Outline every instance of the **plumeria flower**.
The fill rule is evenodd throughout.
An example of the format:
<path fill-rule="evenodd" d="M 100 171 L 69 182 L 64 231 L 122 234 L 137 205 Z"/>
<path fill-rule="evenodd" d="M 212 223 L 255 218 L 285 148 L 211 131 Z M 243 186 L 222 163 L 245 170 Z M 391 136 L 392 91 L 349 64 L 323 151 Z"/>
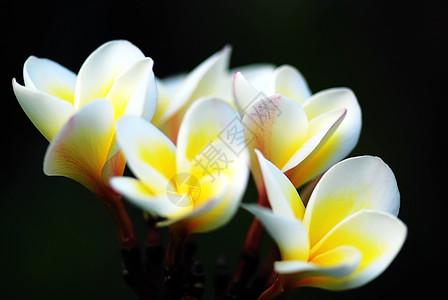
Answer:
<path fill-rule="evenodd" d="M 25 85 L 20 85 L 13 78 L 13 88 L 20 105 L 33 123 L 50 143 L 45 155 L 44 164 L 44 174 L 65 176 L 76 180 L 97 194 L 103 194 L 108 181 L 111 176 L 122 174 L 125 162 L 121 153 L 118 149 L 114 138 L 116 122 L 121 116 L 142 116 L 150 120 L 155 112 L 157 96 L 153 71 L 153 61 L 145 56 L 139 49 L 129 42 L 119 40 L 105 43 L 93 52 L 86 60 L 77 75 L 54 61 L 30 56 L 25 63 L 23 73 Z"/>
<path fill-rule="evenodd" d="M 361 128 L 361 111 L 355 95 L 349 88 L 335 88 L 322 91 L 316 94 L 312 95 L 305 80 L 298 70 L 290 66 L 281 66 L 270 73 L 268 68 L 263 76 L 252 84 L 240 71 L 234 75 L 233 88 L 236 106 L 243 117 L 243 123 L 246 128 L 248 143 L 253 149 L 257 148 L 275 165 L 288 176 L 295 186 L 299 187 L 322 173 L 335 163 L 347 156 L 357 143 Z M 256 158 L 254 154 L 252 158 L 253 174 L 258 187 L 262 187 L 260 171 L 256 167 Z"/>
<path fill-rule="evenodd" d="M 277 244 L 281 255 L 281 261 L 275 262 L 274 269 L 279 275 L 276 289 L 286 291 L 305 286 L 310 286 L 333 290 L 340 290 L 358 287 L 367 283 L 381 274 L 393 260 L 403 245 L 407 231 L 406 227 L 397 217 L 400 204 L 398 187 L 392 171 L 380 158 L 365 156 L 347 159 L 335 165 L 326 172 L 316 186 L 305 209 L 303 204 L 293 185 L 284 174 L 257 150 L 256 152 L 272 210 L 255 205 L 244 205 L 248 210 L 258 217 Z"/>
<path fill-rule="evenodd" d="M 244 66 L 229 70 L 230 55 L 232 50 L 230 46 L 225 46 L 224 48 L 208 58 L 193 70 L 187 74 L 179 74 L 162 79 L 156 78 L 158 90 L 158 105 L 152 122 L 160 129 L 175 143 L 182 118 L 190 105 L 196 100 L 202 97 L 215 97 L 223 100 L 234 106 L 232 89 L 233 75 L 236 71 L 243 72 L 248 79 L 257 86 L 263 87 L 268 83 L 274 71 L 274 67 L 269 64 L 256 64 Z"/>
<path fill-rule="evenodd" d="M 242 126 L 236 111 L 224 101 L 213 98 L 203 98 L 194 102 L 187 111 L 180 127 L 176 145 L 153 124 L 140 118 L 126 117 L 118 121 L 117 130 L 117 140 L 127 160 L 128 165 L 137 178 L 125 177 L 116 177 L 111 179 L 111 186 L 133 203 L 152 215 L 167 219 L 159 225 L 167 225 L 179 235 L 209 231 L 226 224 L 235 213 L 243 196 L 249 175 L 248 162 L 248 153 L 243 139 L 239 140 L 235 133 L 242 133 Z M 234 143 L 238 141 L 244 144 Z"/>
<path fill-rule="evenodd" d="M 176 143 L 178 132 L 183 116 L 190 105 L 196 100 L 201 97 L 214 97 L 223 99 L 227 99 L 226 95 L 231 91 L 231 85 L 228 81 L 228 68 L 231 51 L 231 46 L 226 46 L 220 51 L 214 54 L 199 65 L 188 74 L 181 74 L 162 79 L 157 79 L 157 84 L 159 93 L 158 104 L 156 112 L 152 122 L 166 134 L 170 139 Z"/>

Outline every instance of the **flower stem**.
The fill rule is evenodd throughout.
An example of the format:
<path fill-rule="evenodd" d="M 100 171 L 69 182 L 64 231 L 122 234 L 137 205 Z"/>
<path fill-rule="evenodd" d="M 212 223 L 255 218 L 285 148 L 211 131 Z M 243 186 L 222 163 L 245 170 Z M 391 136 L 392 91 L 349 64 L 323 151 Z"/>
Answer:
<path fill-rule="evenodd" d="M 178 265 L 182 265 L 183 263 L 184 253 L 184 249 L 186 238 L 187 237 L 183 235 L 179 235 L 170 230 L 169 233 L 169 240 L 167 252 L 165 265 L 167 268 L 171 268 Z"/>
<path fill-rule="evenodd" d="M 121 252 L 122 256 L 123 266 L 123 271 L 122 271 L 124 280 L 132 289 L 138 295 L 140 299 L 145 300 L 156 300 L 156 294 L 152 291 L 150 286 L 148 286 L 146 277 L 144 271 L 142 267 L 141 254 L 140 247 L 137 245 L 130 249 L 124 248 L 123 247 Z"/>
<path fill-rule="evenodd" d="M 186 235 L 180 234 L 182 235 L 177 234 L 170 229 L 170 232 L 165 264 L 164 287 L 165 296 L 164 299 L 172 300 L 176 300 L 181 298 L 183 291 L 181 287 L 183 276 L 183 268 L 184 252 L 186 237 Z"/>
<path fill-rule="evenodd" d="M 159 299 L 162 295 L 163 279 L 163 268 L 164 248 L 162 244 L 162 236 L 160 228 L 156 227 L 157 220 L 149 217 L 146 222 L 147 226 L 147 234 L 145 254 L 145 269 L 148 275 L 148 283 L 153 295 L 155 299 Z"/>
<path fill-rule="evenodd" d="M 273 267 L 276 260 L 279 260 L 280 256 L 278 247 L 275 244 L 271 251 L 265 259 L 265 260 L 259 269 L 251 284 L 251 289 L 252 293 L 258 295 L 262 292 L 267 288 L 273 284 L 277 277 L 277 275 L 274 271 Z"/>
<path fill-rule="evenodd" d="M 141 251 L 138 244 L 133 224 L 129 216 L 125 207 L 121 196 L 113 192 L 110 188 L 103 186 L 98 193 L 103 204 L 111 215 L 116 227 L 121 247 L 121 251 L 123 268 L 123 276 L 124 280 L 133 291 L 138 295 L 140 299 L 149 300 L 155 299 L 155 295 L 151 290 L 147 283 L 147 278 L 142 266 Z"/>
<path fill-rule="evenodd" d="M 100 195 L 101 201 L 111 215 L 116 227 L 121 247 L 126 249 L 130 249 L 137 244 L 137 240 L 133 224 L 127 212 L 125 207 L 121 196 L 115 193 L 106 187 Z"/>
<path fill-rule="evenodd" d="M 285 291 L 284 290 L 279 278 L 277 278 L 274 283 L 259 296 L 257 300 L 273 300 L 278 299 L 276 300 L 282 299 Z"/>
<path fill-rule="evenodd" d="M 277 278 L 273 284 L 259 296 L 257 300 L 269 300 L 282 299 L 285 292 L 282 285 L 280 281 L 281 280 Z"/>
<path fill-rule="evenodd" d="M 250 280 L 255 273 L 258 265 L 260 251 L 264 229 L 261 223 L 255 218 L 254 218 L 247 234 L 245 242 L 237 270 L 228 287 L 223 299 L 232 299 L 236 297 L 239 297 Z M 266 192 L 263 190 L 259 193 L 258 204 L 265 207 L 269 206 Z"/>
<path fill-rule="evenodd" d="M 157 227 L 157 222 L 161 219 L 156 219 L 149 217 L 146 220 L 147 235 L 146 236 L 146 245 L 153 246 L 157 246 L 162 245 L 162 235 L 161 228 Z"/>

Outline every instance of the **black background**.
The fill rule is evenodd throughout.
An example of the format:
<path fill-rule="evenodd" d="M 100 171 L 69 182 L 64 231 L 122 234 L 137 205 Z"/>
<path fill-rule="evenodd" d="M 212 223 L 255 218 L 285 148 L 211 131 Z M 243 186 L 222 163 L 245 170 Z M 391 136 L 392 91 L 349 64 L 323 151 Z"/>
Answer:
<path fill-rule="evenodd" d="M 303 289 L 286 299 L 378 298 L 392 294 L 432 293 L 442 287 L 446 274 L 446 197 L 445 169 L 445 133 L 444 116 L 446 97 L 442 90 L 446 85 L 446 50 L 441 48 L 446 36 L 446 10 L 441 5 L 426 1 L 399 4 L 391 1 L 249 1 L 191 1 L 185 2 L 128 0 L 119 2 L 99 1 L 86 4 L 79 2 L 12 2 L 2 9 L 2 125 L 2 184 L 0 204 L 0 294 L 6 299 L 137 299 L 121 280 L 119 247 L 111 219 L 95 197 L 77 183 L 64 178 L 46 177 L 41 170 L 47 142 L 34 127 L 20 108 L 12 91 L 11 80 L 14 76 L 22 84 L 22 66 L 29 55 L 50 58 L 77 72 L 87 56 L 104 42 L 117 38 L 129 40 L 155 61 L 154 72 L 160 77 L 190 70 L 206 58 L 227 44 L 233 45 L 231 67 L 260 62 L 294 65 L 304 74 L 313 93 L 331 87 L 347 86 L 354 90 L 363 111 L 363 127 L 360 140 L 351 156 L 365 154 L 378 155 L 391 166 L 397 178 L 401 194 L 400 218 L 408 225 L 408 238 L 401 252 L 384 274 L 364 287 L 346 292 L 328 292 L 315 289 Z M 198 236 L 199 251 L 198 257 L 207 267 L 209 285 L 215 259 L 222 252 L 229 257 L 230 266 L 234 267 L 251 217 L 241 210 L 229 225 L 215 232 Z M 128 207 L 140 237 L 144 235 L 141 211 Z M 211 291 L 208 285 L 207 299 L 211 299 Z"/>

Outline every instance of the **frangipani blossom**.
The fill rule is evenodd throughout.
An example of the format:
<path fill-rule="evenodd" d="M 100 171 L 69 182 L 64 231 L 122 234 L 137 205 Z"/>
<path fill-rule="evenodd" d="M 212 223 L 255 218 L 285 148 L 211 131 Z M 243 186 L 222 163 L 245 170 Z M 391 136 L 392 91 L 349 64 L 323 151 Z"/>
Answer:
<path fill-rule="evenodd" d="M 208 58 L 187 74 L 178 74 L 161 79 L 156 77 L 158 92 L 158 105 L 152 122 L 175 143 L 180 125 L 183 117 L 189 106 L 196 100 L 203 97 L 215 97 L 223 100 L 234 106 L 232 87 L 233 76 L 237 70 L 244 73 L 247 78 L 258 86 L 263 87 L 270 79 L 274 71 L 274 67 L 269 64 L 257 64 L 242 66 L 229 71 L 229 63 L 232 50 L 230 46 L 225 46 L 224 48 Z"/>
<path fill-rule="evenodd" d="M 347 159 L 335 165 L 326 172 L 316 186 L 305 209 L 294 187 L 285 175 L 258 151 L 256 151 L 272 210 L 255 205 L 248 205 L 244 207 L 257 216 L 278 245 L 281 255 L 281 261 L 275 262 L 274 270 L 280 274 L 280 284 L 283 289 L 288 290 L 304 286 L 311 286 L 333 290 L 340 290 L 358 287 L 372 280 L 381 274 L 393 260 L 403 245 L 407 231 L 406 227 L 397 217 L 399 206 L 399 193 L 394 175 L 388 166 L 378 157 L 365 156 Z"/>
<path fill-rule="evenodd" d="M 300 187 L 326 170 L 332 165 L 347 156 L 357 143 L 360 134 L 361 124 L 361 111 L 355 95 L 349 88 L 335 88 L 322 91 L 316 94 L 312 95 L 305 80 L 298 70 L 290 66 L 282 66 L 271 72 L 267 71 L 262 79 L 257 82 L 265 82 L 269 78 L 270 84 L 264 84 L 265 91 L 256 88 L 239 72 L 235 73 L 233 87 L 236 105 L 243 118 L 243 122 L 248 134 L 248 139 L 253 140 L 248 146 L 258 149 L 283 172 L 287 175 L 296 187 Z M 256 166 L 256 159 L 253 154 L 252 160 L 253 172 L 259 190 L 262 185 L 260 173 Z"/>
<path fill-rule="evenodd" d="M 206 232 L 226 224 L 235 213 L 245 190 L 249 174 L 247 149 L 243 144 L 242 151 L 236 152 L 231 143 L 233 132 L 242 132 L 242 125 L 235 110 L 224 101 L 212 98 L 196 100 L 187 111 L 180 127 L 176 147 L 173 142 L 151 123 L 140 118 L 125 117 L 118 121 L 117 130 L 117 140 L 127 160 L 128 165 L 137 178 L 125 177 L 116 177 L 111 179 L 111 186 L 133 203 L 152 215 L 168 219 L 161 224 L 167 225 L 179 235 L 183 235 L 194 232 Z"/>
<path fill-rule="evenodd" d="M 157 79 L 157 85 L 159 93 L 158 104 L 157 109 L 152 122 L 160 129 L 175 143 L 183 116 L 190 105 L 196 100 L 202 97 L 213 97 L 226 99 L 225 95 L 231 93 L 231 85 L 228 81 L 228 68 L 231 51 L 231 47 L 227 46 L 220 51 L 214 54 L 199 65 L 189 73 L 177 75 L 163 79 Z"/>
<path fill-rule="evenodd" d="M 97 194 L 102 194 L 110 176 L 122 174 L 125 162 L 116 145 L 115 138 L 115 123 L 122 115 L 141 116 L 151 119 L 155 111 L 157 96 L 153 71 L 153 61 L 145 56 L 137 47 L 126 41 L 112 41 L 102 45 L 87 58 L 77 75 L 54 61 L 30 56 L 25 63 L 23 73 L 25 86 L 20 85 L 13 78 L 13 88 L 20 105 L 33 123 L 50 143 L 45 155 L 44 164 L 44 174 L 65 176 L 76 180 Z"/>

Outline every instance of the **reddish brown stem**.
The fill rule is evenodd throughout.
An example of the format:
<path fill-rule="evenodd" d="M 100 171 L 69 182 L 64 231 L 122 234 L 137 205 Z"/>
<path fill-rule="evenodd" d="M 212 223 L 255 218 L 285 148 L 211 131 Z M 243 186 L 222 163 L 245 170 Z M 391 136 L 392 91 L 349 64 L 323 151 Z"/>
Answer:
<path fill-rule="evenodd" d="M 177 265 L 183 265 L 184 249 L 186 238 L 187 237 L 183 235 L 179 235 L 175 234 L 171 229 L 170 232 L 167 252 L 166 255 L 166 260 L 165 265 L 167 268 L 171 268 Z"/>
<path fill-rule="evenodd" d="M 169 300 L 175 300 L 179 299 L 182 295 L 182 290 L 180 287 L 182 282 L 183 272 L 184 249 L 186 237 L 186 235 L 179 235 L 170 230 L 170 233 L 165 263 L 164 290 L 164 299 Z"/>
<path fill-rule="evenodd" d="M 140 299 L 148 300 L 155 299 L 155 294 L 151 291 L 146 279 L 142 266 L 140 247 L 139 247 L 134 229 L 134 227 L 125 207 L 121 196 L 115 193 L 109 188 L 103 185 L 99 190 L 98 194 L 103 204 L 111 215 L 116 227 L 121 247 L 122 260 L 123 264 L 123 277 L 126 283 L 136 292 Z"/>
<path fill-rule="evenodd" d="M 129 216 L 125 207 L 121 196 L 115 193 L 108 188 L 104 188 L 104 190 L 99 196 L 108 211 L 112 217 L 116 227 L 119 238 L 120 244 L 122 248 L 129 249 L 137 244 L 137 240 L 133 224 Z"/>
<path fill-rule="evenodd" d="M 271 251 L 265 259 L 263 263 L 260 267 L 258 271 L 251 284 L 251 291 L 258 295 L 271 285 L 272 285 L 277 277 L 277 275 L 274 271 L 273 267 L 275 261 L 279 260 L 280 256 L 278 247 L 274 245 L 273 249 Z"/>
<path fill-rule="evenodd" d="M 257 300 L 270 300 L 281 299 L 285 292 L 279 278 L 277 278 L 274 283 L 259 296 Z"/>
<path fill-rule="evenodd" d="M 252 222 L 249 230 L 246 237 L 245 243 L 243 248 L 243 252 L 248 255 L 258 255 L 260 250 L 262 239 L 264 232 L 264 228 L 257 218 L 254 218 Z M 265 207 L 269 207 L 267 196 L 265 190 L 259 194 L 258 205 Z"/>
<path fill-rule="evenodd" d="M 162 295 L 163 279 L 163 269 L 164 261 L 163 263 L 164 249 L 162 243 L 162 236 L 160 228 L 156 227 L 157 220 L 150 217 L 146 217 L 147 229 L 147 234 L 145 252 L 146 257 L 145 264 L 145 268 L 148 275 L 148 284 L 151 289 L 152 293 L 154 299 L 160 299 Z"/>
<path fill-rule="evenodd" d="M 160 232 L 160 228 L 156 227 L 155 224 L 148 224 L 147 228 L 148 230 L 147 234 L 146 235 L 146 245 L 147 245 L 151 246 L 162 245 L 162 233 Z"/>
<path fill-rule="evenodd" d="M 223 299 L 230 299 L 241 294 L 243 290 L 254 274 L 257 268 L 264 229 L 261 223 L 255 218 L 254 218 L 247 234 L 240 261 L 236 272 L 230 283 L 226 293 Z M 263 189 L 259 194 L 258 204 L 265 207 L 269 207 L 269 204 L 266 193 Z"/>

